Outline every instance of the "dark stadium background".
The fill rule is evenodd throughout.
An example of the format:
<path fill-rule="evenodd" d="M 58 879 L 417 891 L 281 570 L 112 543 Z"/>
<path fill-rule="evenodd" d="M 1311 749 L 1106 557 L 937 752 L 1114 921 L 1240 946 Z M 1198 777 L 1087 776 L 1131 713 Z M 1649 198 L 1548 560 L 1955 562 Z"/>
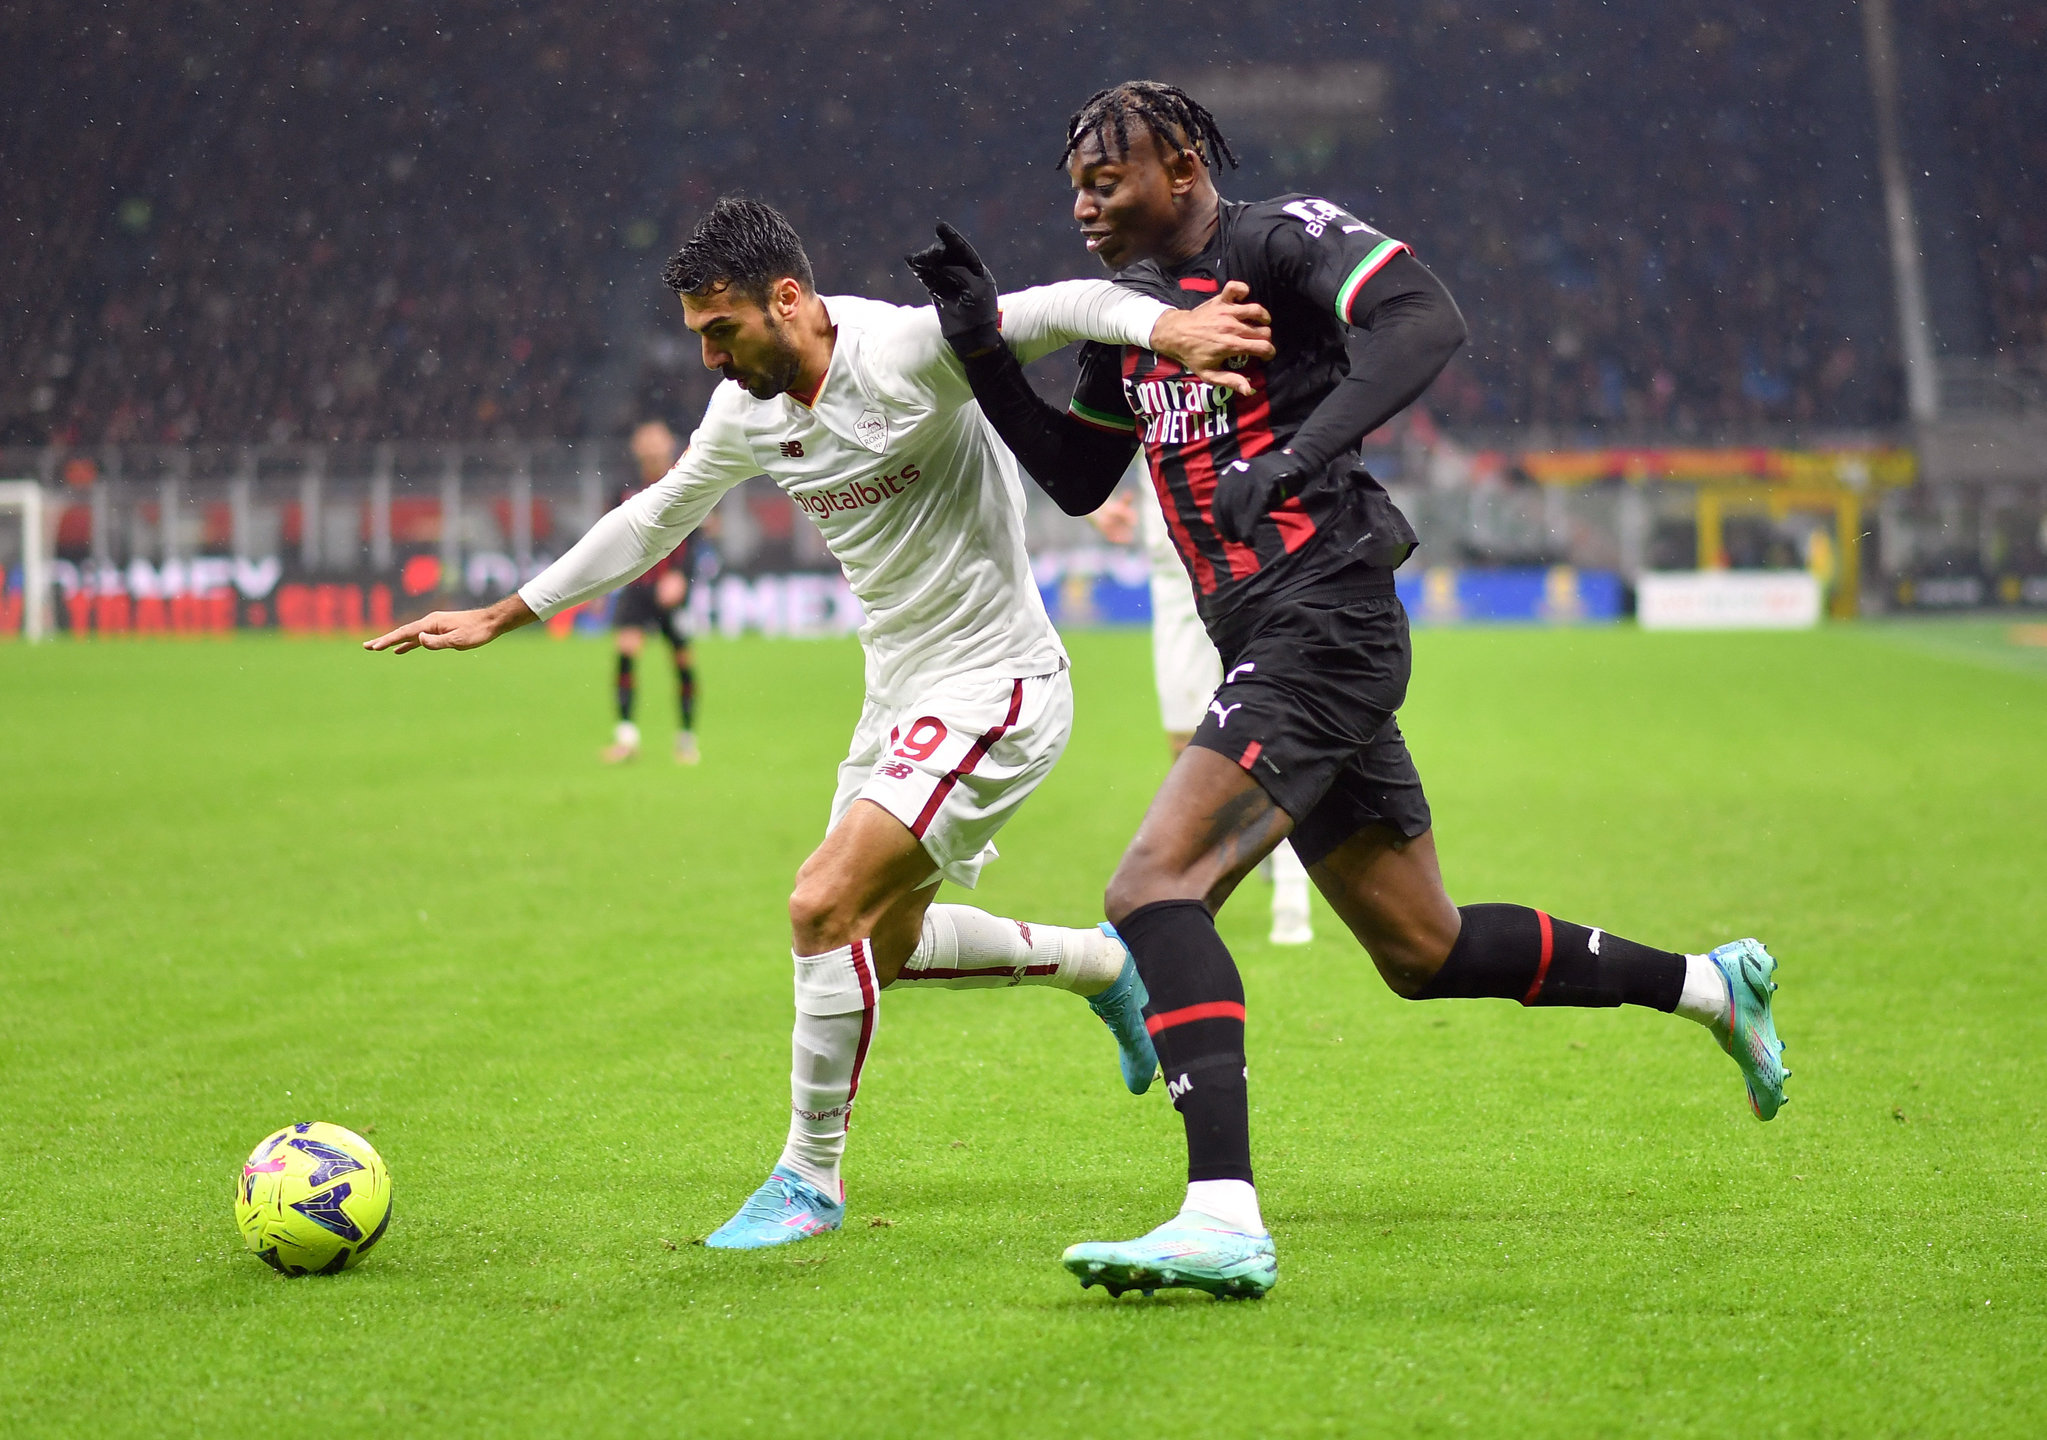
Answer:
<path fill-rule="evenodd" d="M 1380 10 L 1326 3 L 1188 6 L 767 4 L 83 5 L 21 0 L 0 16 L 0 268 L 0 473 L 38 478 L 58 500 L 66 595 L 135 561 L 276 555 L 289 578 L 361 580 L 431 549 L 446 589 L 484 552 L 524 569 L 572 540 L 623 461 L 617 443 L 633 420 L 660 414 L 686 432 L 709 384 L 658 276 L 660 261 L 711 197 L 739 189 L 782 205 L 807 237 L 823 287 L 918 300 L 899 258 L 942 216 L 968 231 L 1011 285 L 1092 272 L 1073 235 L 1057 154 L 1065 115 L 1097 85 L 1141 74 L 1209 92 L 1246 163 L 1223 187 L 1239 197 L 1299 188 L 1333 197 L 1414 246 L 1466 308 L 1473 340 L 1419 408 L 1378 438 L 1382 474 L 1439 492 L 1492 491 L 1500 524 L 1437 504 L 1438 552 L 1466 563 L 1685 564 L 1699 543 L 1680 499 L 1628 557 L 1611 518 L 1546 516 L 1522 454 L 1643 448 L 1910 451 L 1913 483 L 1888 493 L 1862 553 L 1864 604 L 2047 602 L 2040 494 L 2047 440 L 2047 13 L 1994 0 L 1894 0 L 1898 116 L 1930 321 L 1938 414 L 1908 407 L 1872 82 L 1859 9 L 1829 0 L 1658 7 L 1444 0 Z M 825 564 L 768 494 L 748 493 L 753 538 L 771 569 Z M 1730 522 L 1732 564 L 1799 563 L 1803 539 Z"/>

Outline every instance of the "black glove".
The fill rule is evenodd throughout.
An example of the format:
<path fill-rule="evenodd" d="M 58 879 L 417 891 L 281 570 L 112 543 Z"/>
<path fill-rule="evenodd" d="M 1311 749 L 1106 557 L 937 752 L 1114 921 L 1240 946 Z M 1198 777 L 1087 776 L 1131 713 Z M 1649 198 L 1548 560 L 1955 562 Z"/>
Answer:
<path fill-rule="evenodd" d="M 1290 449 L 1265 452 L 1249 460 L 1234 461 L 1217 477 L 1211 507 L 1215 527 L 1224 538 L 1249 545 L 1258 522 L 1271 511 L 1300 492 L 1314 476 Z"/>
<path fill-rule="evenodd" d="M 999 293 L 994 278 L 971 245 L 949 223 L 937 223 L 938 241 L 904 258 L 933 299 L 944 338 L 963 359 L 984 354 L 1002 345 L 999 324 Z"/>

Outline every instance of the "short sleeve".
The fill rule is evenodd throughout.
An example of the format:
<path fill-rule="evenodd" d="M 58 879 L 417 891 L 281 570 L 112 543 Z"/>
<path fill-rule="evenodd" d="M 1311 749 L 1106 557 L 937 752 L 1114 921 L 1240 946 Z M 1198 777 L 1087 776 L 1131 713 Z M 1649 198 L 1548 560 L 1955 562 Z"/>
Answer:
<path fill-rule="evenodd" d="M 1342 324 L 1353 324 L 1353 307 L 1360 291 L 1394 257 L 1409 250 L 1403 242 L 1388 237 L 1331 202 L 1303 196 L 1285 203 L 1270 218 L 1264 254 L 1275 281 L 1332 313 Z"/>
<path fill-rule="evenodd" d="M 1137 426 L 1122 384 L 1122 348 L 1091 342 L 1083 345 L 1079 356 L 1077 381 L 1069 407 L 1069 414 L 1093 428 L 1123 436 L 1136 436 Z"/>

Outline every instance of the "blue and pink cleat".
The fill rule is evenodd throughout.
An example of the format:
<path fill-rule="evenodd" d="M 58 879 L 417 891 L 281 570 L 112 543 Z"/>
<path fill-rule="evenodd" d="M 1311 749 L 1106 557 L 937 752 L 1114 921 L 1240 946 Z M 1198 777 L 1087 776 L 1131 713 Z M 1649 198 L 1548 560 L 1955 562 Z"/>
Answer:
<path fill-rule="evenodd" d="M 1129 1241 L 1080 1243 L 1065 1249 L 1062 1265 L 1079 1279 L 1085 1289 L 1101 1284 L 1113 1298 L 1135 1288 L 1148 1296 L 1160 1288 L 1197 1288 L 1219 1299 L 1263 1297 L 1277 1281 L 1276 1254 L 1271 1235 L 1239 1232 L 1208 1216 L 1183 1212 L 1147 1234 Z"/>
<path fill-rule="evenodd" d="M 1752 1110 L 1759 1120 L 1770 1121 L 1787 1101 L 1783 1084 L 1791 1073 L 1783 1065 L 1784 1046 L 1775 1029 L 1771 997 L 1778 987 L 1772 978 L 1778 962 L 1757 939 L 1742 939 L 1716 947 L 1706 956 L 1726 980 L 1730 1001 L 1730 1018 L 1727 1027 L 1713 1026 L 1713 1033 L 1742 1070 Z"/>
<path fill-rule="evenodd" d="M 842 1227 L 845 1206 L 805 1181 L 777 1168 L 734 1216 L 702 1242 L 707 1248 L 736 1249 L 760 1249 L 797 1242 Z"/>
<path fill-rule="evenodd" d="M 1097 928 L 1124 951 L 1124 964 L 1116 980 L 1106 989 L 1086 999 L 1088 1005 L 1110 1029 L 1119 1046 L 1119 1062 L 1124 1082 L 1131 1094 L 1145 1094 L 1157 1074 L 1159 1063 L 1142 1011 L 1150 998 L 1133 960 L 1112 924 L 1101 922 Z"/>

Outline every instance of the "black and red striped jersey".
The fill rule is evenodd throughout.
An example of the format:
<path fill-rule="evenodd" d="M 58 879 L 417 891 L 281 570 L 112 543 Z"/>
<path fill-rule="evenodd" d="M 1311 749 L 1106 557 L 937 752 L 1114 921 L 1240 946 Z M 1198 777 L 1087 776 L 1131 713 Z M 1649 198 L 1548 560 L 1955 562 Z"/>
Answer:
<path fill-rule="evenodd" d="M 1116 282 L 1186 309 L 1212 298 L 1227 280 L 1240 280 L 1271 313 L 1275 359 L 1243 367 L 1254 393 L 1242 397 L 1194 378 L 1176 362 L 1139 348 L 1086 344 L 1069 412 L 1076 420 L 1141 439 L 1169 531 L 1194 583 L 1200 612 L 1211 630 L 1250 599 L 1283 591 L 1363 565 L 1389 563 L 1385 542 L 1390 529 L 1406 538 L 1396 555 L 1403 559 L 1414 533 L 1354 453 L 1341 454 L 1322 478 L 1273 512 L 1274 527 L 1261 526 L 1254 546 L 1226 540 L 1215 529 L 1209 510 L 1217 476 L 1228 464 L 1284 445 L 1349 372 L 1348 342 L 1352 303 L 1374 274 L 1407 248 L 1325 200 L 1301 194 L 1259 202 L 1221 202 L 1218 230 L 1202 253 L 1169 268 L 1147 261 L 1117 274 Z"/>

